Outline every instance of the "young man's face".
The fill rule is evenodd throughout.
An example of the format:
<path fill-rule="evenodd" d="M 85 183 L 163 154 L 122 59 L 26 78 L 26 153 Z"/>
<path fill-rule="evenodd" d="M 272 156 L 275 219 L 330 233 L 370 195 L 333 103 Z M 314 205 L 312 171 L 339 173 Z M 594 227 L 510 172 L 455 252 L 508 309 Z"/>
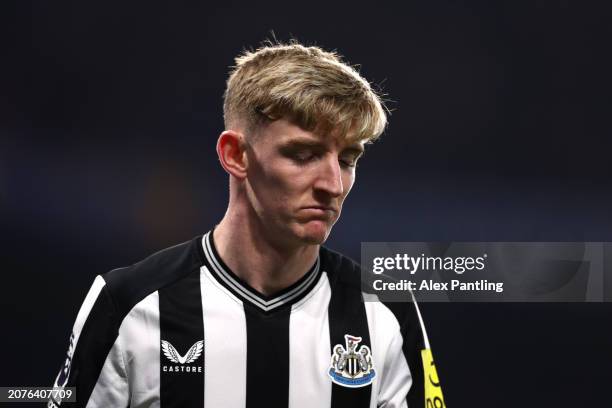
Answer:
<path fill-rule="evenodd" d="M 271 234 L 268 238 L 282 245 L 321 244 L 327 239 L 332 227 L 339 217 L 343 203 L 355 180 L 355 164 L 363 152 L 363 143 L 349 142 L 342 138 L 329 135 L 320 135 L 306 131 L 284 120 L 277 120 L 266 126 L 251 142 L 247 152 L 248 166 L 246 184 L 248 197 L 256 215 L 264 230 Z"/>

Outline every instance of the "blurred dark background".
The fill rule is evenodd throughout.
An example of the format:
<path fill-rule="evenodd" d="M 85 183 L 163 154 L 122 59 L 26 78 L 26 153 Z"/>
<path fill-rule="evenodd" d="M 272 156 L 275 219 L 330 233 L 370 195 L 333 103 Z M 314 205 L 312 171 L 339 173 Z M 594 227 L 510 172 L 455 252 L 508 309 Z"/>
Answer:
<path fill-rule="evenodd" d="M 228 68 L 238 52 L 274 35 L 282 41 L 291 38 L 337 50 L 392 99 L 390 125 L 382 140 L 370 147 L 358 170 L 358 181 L 327 245 L 359 259 L 360 241 L 612 241 L 610 137 L 611 88 L 610 23 L 612 7 L 607 2 L 561 1 L 459 1 L 391 2 L 154 2 L 2 2 L 0 16 L 2 51 L 0 62 L 0 213 L 2 386 L 51 385 L 64 359 L 72 322 L 95 275 L 138 261 L 153 252 L 209 230 L 223 215 L 227 198 L 227 177 L 216 161 L 215 140 L 223 128 L 221 98 Z M 612 304 L 533 304 L 426 304 L 422 305 L 448 404 L 452 407 L 581 407 L 606 405 L 612 357 Z"/>

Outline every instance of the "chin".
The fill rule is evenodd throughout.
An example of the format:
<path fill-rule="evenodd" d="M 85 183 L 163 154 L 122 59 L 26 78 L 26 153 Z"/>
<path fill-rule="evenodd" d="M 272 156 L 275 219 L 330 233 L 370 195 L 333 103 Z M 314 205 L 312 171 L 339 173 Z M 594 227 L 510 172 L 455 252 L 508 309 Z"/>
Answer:
<path fill-rule="evenodd" d="M 324 243 L 327 239 L 331 230 L 327 223 L 318 221 L 320 222 L 311 222 L 307 224 L 302 226 L 301 230 L 298 234 L 300 241 L 307 244 L 316 245 L 320 245 Z"/>
<path fill-rule="evenodd" d="M 328 236 L 320 236 L 308 235 L 310 236 L 303 237 L 301 240 L 302 243 L 312 245 L 319 245 L 323 244 L 326 240 Z"/>

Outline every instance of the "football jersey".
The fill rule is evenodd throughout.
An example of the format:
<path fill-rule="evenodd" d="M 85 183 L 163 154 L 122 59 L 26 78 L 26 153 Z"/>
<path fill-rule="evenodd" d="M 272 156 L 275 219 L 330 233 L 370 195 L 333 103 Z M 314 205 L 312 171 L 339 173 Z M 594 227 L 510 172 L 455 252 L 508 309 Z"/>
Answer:
<path fill-rule="evenodd" d="M 54 384 L 54 388 L 75 387 L 77 402 L 65 405 L 80 407 L 221 407 L 225 408 L 300 407 L 424 407 L 424 387 L 420 353 L 425 341 L 416 304 L 363 301 L 367 294 L 362 290 L 360 267 L 348 258 L 321 246 L 316 262 L 302 278 L 289 287 L 271 296 L 263 296 L 234 274 L 218 255 L 210 232 L 187 242 L 159 252 L 132 266 L 114 270 L 96 277 L 81 307 L 72 331 L 67 358 Z M 62 406 L 62 400 L 49 400 L 49 407 Z"/>

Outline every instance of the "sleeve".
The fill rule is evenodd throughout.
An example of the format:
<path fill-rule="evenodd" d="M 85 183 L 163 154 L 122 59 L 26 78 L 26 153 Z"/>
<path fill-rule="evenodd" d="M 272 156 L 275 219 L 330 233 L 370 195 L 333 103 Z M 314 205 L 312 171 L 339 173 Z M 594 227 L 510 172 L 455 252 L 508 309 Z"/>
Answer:
<path fill-rule="evenodd" d="M 403 341 L 399 330 L 395 334 L 387 349 L 386 357 L 382 372 L 384 373 L 380 380 L 380 388 L 378 398 L 378 408 L 406 408 L 406 396 L 411 388 L 412 383 L 411 372 L 403 355 L 402 348 Z"/>
<path fill-rule="evenodd" d="M 121 320 L 104 280 L 100 275 L 94 281 L 79 311 L 70 336 L 68 352 L 64 363 L 52 387 L 56 390 L 62 390 L 68 387 L 75 387 L 76 402 L 66 404 L 71 407 L 127 407 L 129 403 L 129 390 L 125 365 L 119 339 L 119 327 Z M 54 408 L 62 405 L 62 399 L 58 397 L 51 398 L 48 403 L 48 408 Z"/>
<path fill-rule="evenodd" d="M 404 304 L 406 307 L 406 317 L 401 326 L 401 332 L 403 340 L 402 348 L 402 352 L 405 357 L 411 372 L 412 384 L 406 398 L 407 404 L 409 408 L 421 407 L 425 405 L 425 393 L 424 374 L 421 353 L 423 349 L 429 348 L 427 336 L 416 301 Z"/>
<path fill-rule="evenodd" d="M 381 385 L 381 397 L 385 402 L 382 406 L 386 408 L 420 408 L 425 406 L 425 393 L 424 375 L 421 354 L 422 350 L 426 348 L 427 339 L 423 329 L 419 311 L 415 302 L 403 303 L 385 303 L 393 313 L 399 324 L 399 330 L 395 334 L 388 348 L 385 363 L 385 378 Z"/>

